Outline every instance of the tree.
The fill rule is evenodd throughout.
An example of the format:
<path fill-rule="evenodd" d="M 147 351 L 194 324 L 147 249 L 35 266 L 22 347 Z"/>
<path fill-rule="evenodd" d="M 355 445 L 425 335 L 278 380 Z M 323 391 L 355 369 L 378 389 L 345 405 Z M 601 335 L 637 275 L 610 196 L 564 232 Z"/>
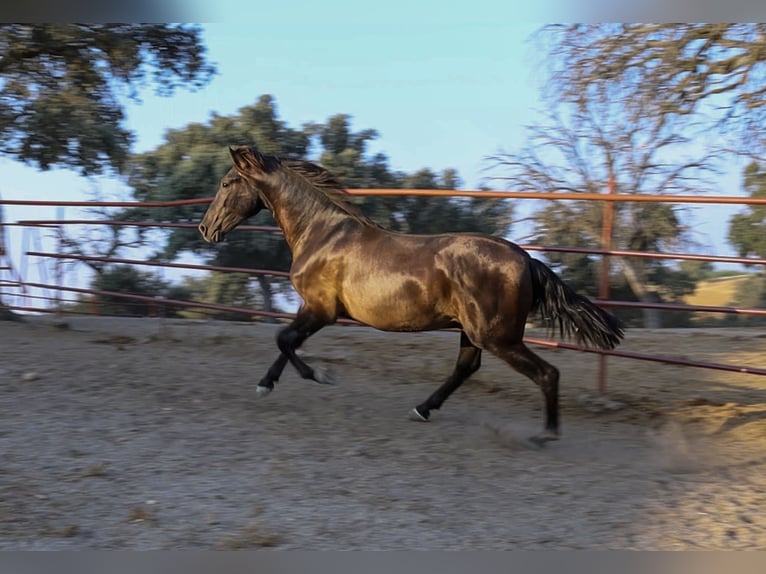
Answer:
<path fill-rule="evenodd" d="M 161 305 L 161 297 L 168 297 L 171 286 L 153 273 L 138 270 L 128 265 L 113 265 L 97 274 L 92 284 L 92 289 L 120 293 L 153 297 L 157 298 L 157 303 L 111 295 L 103 295 L 97 297 L 100 313 L 114 315 L 143 316 L 155 314 L 159 312 L 173 316 L 177 315 L 177 309 L 169 307 L 160 309 Z M 179 297 L 178 291 L 174 290 L 172 295 Z"/>
<path fill-rule="evenodd" d="M 762 24 L 586 24 L 545 26 L 540 33 L 550 70 L 545 92 L 550 108 L 570 114 L 557 123 L 572 130 L 559 130 L 546 139 L 542 130 L 535 137 L 566 156 L 566 168 L 550 162 L 548 156 L 527 170 L 528 180 L 552 190 L 563 180 L 578 183 L 573 187 L 588 191 L 603 190 L 609 177 L 617 179 L 619 192 L 648 192 L 645 172 L 653 178 L 664 173 L 671 177 L 661 186 L 651 185 L 657 191 L 684 190 L 697 193 L 705 187 L 696 185 L 700 172 L 731 151 L 758 157 L 766 150 L 766 83 L 766 25 Z M 628 248 L 654 249 L 683 238 L 680 213 L 666 206 L 644 207 L 638 204 L 618 210 L 618 243 Z M 663 290 L 678 297 L 695 279 L 682 265 L 672 269 L 657 263 L 636 264 L 620 259 L 623 275 L 639 299 L 651 300 Z M 745 215 L 733 220 L 730 236 L 741 248 L 751 249 L 757 232 Z M 709 145 L 708 154 L 688 158 L 674 150 L 681 136 Z M 564 216 L 557 222 L 570 228 L 559 228 L 569 237 L 577 240 L 580 229 Z M 604 152 L 596 159 L 576 144 L 587 138 Z M 626 178 L 624 167 L 617 169 L 621 157 L 632 157 L 641 161 L 631 161 L 638 170 Z M 732 136 L 735 143 L 733 150 L 708 135 L 713 127 L 722 135 Z M 593 110 L 616 108 L 618 122 L 605 122 L 603 112 L 593 116 Z M 516 183 L 523 184 L 521 162 L 510 162 Z M 597 178 L 580 177 L 591 173 L 594 164 L 611 168 Z M 581 265 L 587 265 L 587 259 L 572 256 Z M 597 189 L 589 189 L 587 181 L 594 181 Z M 598 118 L 583 125 L 582 118 Z M 663 147 L 672 153 L 654 153 Z M 550 212 L 547 220 L 555 219 L 558 214 Z M 594 214 L 581 214 L 584 221 Z M 540 229 L 548 229 L 545 222 L 540 222 Z M 637 185 L 626 185 L 627 178 Z M 625 221 L 626 211 L 632 215 Z"/>
<path fill-rule="evenodd" d="M 228 145 L 257 142 L 261 150 L 284 157 L 299 158 L 307 156 L 310 143 L 310 134 L 291 128 L 278 118 L 275 102 L 271 96 L 265 95 L 260 97 L 255 105 L 241 108 L 236 116 L 226 117 L 214 114 L 206 124 L 192 123 L 185 128 L 167 131 L 164 142 L 154 150 L 132 156 L 127 170 L 128 182 L 136 199 L 140 201 L 156 201 L 210 197 L 216 190 L 220 179 L 231 166 Z M 207 264 L 288 271 L 290 262 L 289 248 L 281 237 L 272 233 L 234 233 L 221 245 L 213 247 L 203 241 L 196 229 L 175 229 L 167 235 L 164 246 L 154 254 L 157 259 L 172 260 L 184 251 L 206 256 Z M 198 222 L 208 207 L 203 204 L 150 210 L 128 210 L 122 215 L 127 218 Z M 275 312 L 274 295 L 285 288 L 285 280 L 259 274 L 256 279 L 264 296 L 265 310 Z M 249 222 L 256 225 L 276 225 L 269 213 L 264 211 Z"/>
<path fill-rule="evenodd" d="M 185 277 L 179 288 L 189 293 L 189 299 L 198 302 L 217 304 L 245 308 L 264 308 L 264 298 L 259 298 L 251 287 L 250 278 L 247 274 L 237 274 L 213 272 L 201 278 L 195 278 Z M 184 317 L 212 317 L 225 320 L 249 320 L 251 317 L 242 313 L 205 309 L 196 310 L 191 306 L 180 313 Z"/>
<path fill-rule="evenodd" d="M 766 259 L 766 205 L 750 205 L 741 213 L 736 214 L 730 219 L 728 237 L 730 242 L 737 250 L 740 257 L 747 257 L 752 256 Z M 735 302 L 740 305 L 754 307 L 766 307 L 766 266 L 761 266 L 758 274 L 750 278 L 738 289 Z M 752 162 L 744 169 L 743 188 L 754 198 L 766 198 L 766 171 L 760 163 Z M 751 325 L 764 325 L 766 318 L 752 317 L 740 318 L 740 322 Z"/>
<path fill-rule="evenodd" d="M 689 138 L 677 133 L 669 123 L 649 118 L 634 118 L 623 108 L 624 94 L 601 93 L 575 106 L 550 99 L 547 121 L 540 125 L 528 126 L 529 141 L 520 152 L 500 154 L 495 161 L 508 174 L 502 178 L 514 189 L 602 193 L 613 180 L 617 192 L 628 194 L 650 194 L 698 191 L 709 168 L 709 155 L 704 150 L 695 157 Z M 686 239 L 686 231 L 678 208 L 670 204 L 632 203 L 614 205 L 615 226 L 612 240 L 614 248 L 641 251 L 668 251 Z M 535 240 L 539 244 L 591 248 L 600 246 L 604 206 L 599 202 L 552 202 L 534 214 Z M 616 258 L 621 276 L 635 299 L 646 302 L 677 299 L 693 288 L 686 273 L 680 268 L 671 268 L 662 262 L 640 258 Z M 552 264 L 564 267 L 561 275 L 577 287 L 593 295 L 599 272 L 600 259 L 578 254 L 551 253 L 548 257 Z M 647 308 L 643 313 L 645 327 L 660 327 L 659 313 Z"/>
<path fill-rule="evenodd" d="M 100 259 L 109 259 L 118 255 L 122 250 L 132 248 L 144 246 L 143 231 L 136 232 L 128 228 L 118 225 L 104 225 L 102 226 L 93 226 L 80 231 L 76 236 L 68 233 L 64 230 L 60 230 L 61 247 L 63 252 L 81 259 L 76 259 L 72 262 L 79 264 L 84 264 L 99 275 L 110 269 L 110 263 Z M 120 211 L 107 208 L 94 208 L 88 209 L 95 217 L 106 221 L 121 218 Z M 102 201 L 101 197 L 96 194 L 95 201 Z"/>
<path fill-rule="evenodd" d="M 736 214 L 730 219 L 728 237 L 729 241 L 737 250 L 741 257 L 755 256 L 761 258 L 766 258 L 766 205 L 749 205 L 744 212 Z M 746 192 L 753 198 L 766 198 L 766 171 L 760 163 L 752 162 L 744 170 L 743 186 Z M 766 267 L 763 272 L 766 274 Z"/>
<path fill-rule="evenodd" d="M 599 95 L 616 88 L 631 96 L 622 100 L 626 115 L 633 121 L 643 117 L 667 124 L 670 120 L 687 124 L 691 118 L 740 136 L 742 144 L 738 149 L 752 151 L 755 144 L 762 152 L 766 146 L 766 23 L 727 23 L 632 24 L 578 24 L 546 26 L 541 37 L 550 49 L 545 51 L 552 66 L 549 90 L 563 101 L 576 104 L 582 109 Z"/>
<path fill-rule="evenodd" d="M 199 26 L 155 24 L 5 24 L 0 27 L 0 153 L 45 170 L 57 165 L 78 169 L 84 175 L 102 172 L 109 168 L 122 171 L 129 154 L 134 135 L 124 126 L 123 95 L 137 100 L 138 88 L 152 84 L 161 95 L 171 95 L 177 87 L 194 88 L 205 85 L 215 70 L 207 60 Z"/>
<path fill-rule="evenodd" d="M 287 158 L 313 159 L 332 171 L 347 188 L 401 187 L 457 187 L 459 181 L 455 170 L 446 170 L 439 176 L 426 169 L 411 175 L 391 171 L 385 154 L 367 155 L 367 144 L 379 134 L 371 129 L 353 132 L 349 115 L 339 114 L 331 117 L 324 123 L 309 123 L 299 129 L 290 127 L 278 117 L 276 103 L 270 95 L 262 95 L 254 105 L 241 108 L 236 115 L 228 117 L 213 115 L 208 122 L 191 124 L 185 128 L 167 132 L 164 143 L 154 150 L 133 156 L 128 167 L 128 180 L 135 198 L 142 201 L 198 198 L 211 196 L 217 187 L 219 180 L 232 165 L 226 146 L 240 143 L 255 144 L 263 152 Z M 510 226 L 510 204 L 496 200 L 465 200 L 450 198 L 358 197 L 353 199 L 369 215 L 382 224 L 401 231 L 431 232 L 446 231 L 481 231 L 504 232 Z M 170 260 L 185 252 L 203 255 L 208 264 L 287 271 L 291 261 L 290 250 L 280 234 L 235 231 L 221 245 L 211 246 L 203 241 L 196 230 L 177 229 L 170 232 L 155 257 Z M 131 210 L 120 217 L 198 222 L 205 210 L 205 204 L 156 210 Z M 275 312 L 275 295 L 290 293 L 286 279 L 258 274 L 256 280 L 263 308 Z M 264 211 L 248 223 L 259 225 L 275 225 L 269 213 Z M 219 298 L 215 302 L 236 305 L 234 301 L 224 301 Z M 236 292 L 221 290 L 223 294 Z"/>
<path fill-rule="evenodd" d="M 433 233 L 471 231 L 505 235 L 509 231 L 512 219 L 512 204 L 505 200 L 469 198 L 411 196 L 362 196 L 354 199 L 365 213 L 380 224 L 391 230 L 409 233 Z M 367 144 L 378 136 L 377 130 L 367 129 L 354 134 L 351 129 L 351 117 L 345 114 L 333 115 L 324 125 L 310 125 L 311 131 L 318 135 L 322 148 L 319 158 L 322 165 L 334 173 L 347 188 L 374 188 L 437 189 L 451 190 L 460 188 L 461 182 L 456 170 L 448 168 L 438 174 L 425 167 L 411 174 L 392 171 L 384 154 L 378 153 L 371 157 L 367 157 Z"/>

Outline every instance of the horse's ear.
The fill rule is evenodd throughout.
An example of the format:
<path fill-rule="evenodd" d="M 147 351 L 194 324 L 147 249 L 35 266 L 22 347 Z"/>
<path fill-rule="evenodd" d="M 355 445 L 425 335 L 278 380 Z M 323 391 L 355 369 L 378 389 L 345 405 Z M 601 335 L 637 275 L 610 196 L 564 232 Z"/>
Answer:
<path fill-rule="evenodd" d="M 257 175 L 266 172 L 265 159 L 263 155 L 249 146 L 241 145 L 242 146 L 229 147 L 229 151 L 236 169 L 241 173 L 252 175 Z"/>

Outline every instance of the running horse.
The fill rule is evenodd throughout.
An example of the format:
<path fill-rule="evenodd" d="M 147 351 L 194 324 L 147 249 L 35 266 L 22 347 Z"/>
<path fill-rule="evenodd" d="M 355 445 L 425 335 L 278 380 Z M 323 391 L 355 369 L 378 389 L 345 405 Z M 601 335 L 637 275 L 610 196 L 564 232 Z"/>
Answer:
<path fill-rule="evenodd" d="M 540 445 L 559 436 L 559 370 L 531 351 L 522 340 L 528 314 L 538 311 L 553 329 L 587 347 L 612 350 L 624 335 L 617 319 L 568 287 L 550 268 L 504 238 L 476 233 L 450 233 L 426 235 L 395 233 L 383 228 L 358 211 L 337 179 L 325 169 L 307 161 L 289 160 L 263 154 L 248 146 L 229 147 L 233 165 L 220 182 L 218 190 L 198 228 L 206 242 L 217 243 L 242 222 L 266 207 L 282 230 L 293 256 L 290 279 L 303 302 L 294 320 L 276 335 L 280 354 L 255 388 L 259 397 L 270 393 L 288 361 L 303 378 L 322 383 L 334 382 L 324 371 L 311 367 L 295 352 L 308 337 L 340 318 L 350 318 L 383 331 L 409 332 L 455 328 L 460 330 L 460 348 L 454 371 L 440 387 L 409 413 L 414 420 L 426 421 L 462 383 L 480 368 L 482 350 L 489 351 L 540 386 L 545 402 L 545 427 L 532 441 Z"/>

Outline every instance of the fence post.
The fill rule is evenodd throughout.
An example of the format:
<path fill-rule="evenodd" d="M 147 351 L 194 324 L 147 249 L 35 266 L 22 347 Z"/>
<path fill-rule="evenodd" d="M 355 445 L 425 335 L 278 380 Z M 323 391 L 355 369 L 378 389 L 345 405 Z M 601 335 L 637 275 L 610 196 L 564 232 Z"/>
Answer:
<path fill-rule="evenodd" d="M 59 288 L 63 287 L 63 259 L 57 259 L 55 267 L 56 283 L 57 288 L 56 293 L 56 314 L 57 318 L 60 318 L 62 313 L 62 290 Z M 64 236 L 63 225 L 58 224 L 56 228 L 56 243 L 57 241 L 56 252 L 63 255 L 64 251 L 63 245 L 64 243 Z M 64 220 L 64 211 L 62 207 L 58 208 L 57 218 L 60 220 Z"/>
<path fill-rule="evenodd" d="M 614 220 L 614 201 L 605 201 L 602 224 L 601 248 L 605 250 L 611 250 Z M 599 298 L 605 300 L 609 298 L 610 268 L 610 258 L 608 254 L 603 254 L 600 276 L 599 293 Z M 603 354 L 599 354 L 598 383 L 598 392 L 602 394 L 606 392 L 607 364 L 607 356 Z M 608 182 L 607 193 L 612 195 L 616 192 L 614 175 L 610 175 Z"/>
<path fill-rule="evenodd" d="M 8 271 L 8 276 L 10 280 L 12 278 L 10 273 L 12 269 L 10 263 L 10 256 L 6 254 L 5 241 L 5 234 L 4 217 L 2 204 L 0 204 L 0 285 L 5 274 L 4 271 Z M 2 294 L 0 294 L 0 319 L 4 319 L 12 316 L 12 312 L 10 308 L 7 309 L 4 303 Z"/>

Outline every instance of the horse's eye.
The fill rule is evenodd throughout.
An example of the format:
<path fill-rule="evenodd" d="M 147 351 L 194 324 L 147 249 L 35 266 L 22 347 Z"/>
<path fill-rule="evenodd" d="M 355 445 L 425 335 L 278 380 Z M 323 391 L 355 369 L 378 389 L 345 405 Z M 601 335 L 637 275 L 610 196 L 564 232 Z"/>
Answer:
<path fill-rule="evenodd" d="M 229 183 L 227 182 L 223 182 L 222 184 L 222 188 L 223 186 L 224 188 L 229 186 Z"/>

